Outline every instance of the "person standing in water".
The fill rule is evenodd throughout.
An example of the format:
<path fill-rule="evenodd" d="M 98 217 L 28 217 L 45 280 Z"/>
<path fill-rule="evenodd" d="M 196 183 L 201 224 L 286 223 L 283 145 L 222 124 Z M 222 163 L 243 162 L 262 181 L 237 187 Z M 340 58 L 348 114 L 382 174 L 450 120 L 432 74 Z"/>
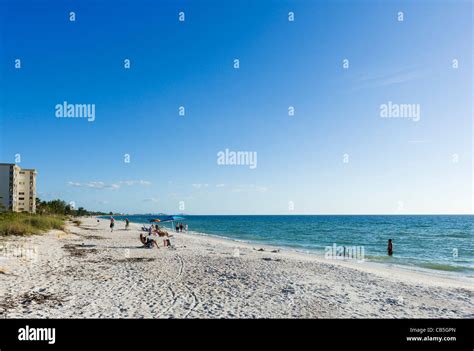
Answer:
<path fill-rule="evenodd" d="M 389 256 L 392 256 L 393 254 L 393 250 L 392 239 L 390 239 L 388 240 L 388 244 L 387 251 Z"/>
<path fill-rule="evenodd" d="M 128 230 L 129 226 L 129 221 L 127 217 L 125 220 L 125 230 Z"/>
<path fill-rule="evenodd" d="M 110 222 L 110 226 L 111 232 L 113 232 L 114 224 L 115 221 L 113 217 L 111 215 Z"/>

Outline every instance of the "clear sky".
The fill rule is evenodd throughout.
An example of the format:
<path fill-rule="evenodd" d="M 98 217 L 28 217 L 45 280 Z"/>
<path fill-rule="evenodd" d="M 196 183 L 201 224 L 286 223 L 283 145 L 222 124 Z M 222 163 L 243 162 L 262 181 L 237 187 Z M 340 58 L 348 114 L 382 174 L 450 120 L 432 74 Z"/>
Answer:
<path fill-rule="evenodd" d="M 325 214 L 472 213 L 473 193 L 472 167 L 473 33 L 472 1 L 183 1 L 44 1 L 0 0 L 0 162 L 13 162 L 19 154 L 21 167 L 38 169 L 37 190 L 42 199 L 60 198 L 94 210 L 140 213 L 155 212 L 201 214 Z M 95 104 L 95 119 L 92 123 L 83 118 L 56 118 L 55 106 L 66 101 L 72 104 Z M 256 152 L 257 166 L 217 164 L 217 153 L 223 150 Z M 420 108 L 419 118 L 381 118 L 380 107 L 389 104 L 414 104 Z M 131 69 L 124 69 L 124 59 L 130 59 Z M 185 106 L 185 116 L 179 116 L 178 106 Z M 240 69 L 234 69 L 234 59 L 240 59 Z M 186 16 L 183 23 L 177 18 L 182 10 Z M 288 114 L 289 105 L 295 108 L 294 117 Z M 294 21 L 288 21 L 288 12 L 294 12 Z M 21 68 L 15 68 L 16 59 L 21 59 Z M 70 21 L 70 11 L 75 12 L 75 21 Z M 343 59 L 349 60 L 348 68 L 343 67 Z"/>

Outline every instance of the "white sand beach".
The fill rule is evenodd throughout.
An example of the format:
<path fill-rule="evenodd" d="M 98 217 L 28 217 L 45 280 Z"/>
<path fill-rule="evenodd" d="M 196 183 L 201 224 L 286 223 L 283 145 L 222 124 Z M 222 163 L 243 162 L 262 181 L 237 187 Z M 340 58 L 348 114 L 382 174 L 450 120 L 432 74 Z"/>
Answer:
<path fill-rule="evenodd" d="M 82 225 L 68 224 L 67 233 L 55 231 L 42 235 L 26 237 L 8 237 L 0 240 L 4 252 L 0 260 L 0 317 L 5 318 L 431 318 L 474 318 L 474 281 L 453 276 L 374 264 L 326 260 L 322 257 L 193 234 L 174 233 L 171 239 L 174 249 L 161 248 L 143 249 L 139 240 L 139 225 L 133 224 L 125 232 L 123 223 L 117 222 L 114 233 L 110 232 L 107 219 L 81 218 Z"/>

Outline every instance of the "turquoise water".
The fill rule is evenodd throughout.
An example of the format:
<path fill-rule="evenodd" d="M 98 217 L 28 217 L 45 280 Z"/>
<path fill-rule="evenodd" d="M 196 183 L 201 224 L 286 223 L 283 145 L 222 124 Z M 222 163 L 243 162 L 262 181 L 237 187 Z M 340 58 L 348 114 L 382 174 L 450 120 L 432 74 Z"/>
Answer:
<path fill-rule="evenodd" d="M 192 232 L 228 238 L 236 240 L 272 245 L 321 254 L 325 254 L 325 248 L 333 245 L 350 247 L 355 246 L 363 247 L 365 259 L 369 261 L 412 266 L 442 271 L 458 272 L 464 275 L 474 276 L 474 216 L 452 215 L 434 216 L 412 216 L 408 215 L 392 216 L 296 216 L 186 216 L 184 221 Z M 127 217 L 131 222 L 148 224 L 149 219 L 155 217 L 147 215 L 116 216 L 119 220 Z M 392 257 L 387 256 L 387 240 L 392 238 L 394 253 Z"/>

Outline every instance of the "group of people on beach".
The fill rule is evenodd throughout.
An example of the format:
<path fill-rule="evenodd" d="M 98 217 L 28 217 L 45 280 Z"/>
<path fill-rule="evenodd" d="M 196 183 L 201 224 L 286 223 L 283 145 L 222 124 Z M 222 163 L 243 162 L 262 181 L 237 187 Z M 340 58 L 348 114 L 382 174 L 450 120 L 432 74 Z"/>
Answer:
<path fill-rule="evenodd" d="M 113 232 L 115 225 L 115 220 L 112 215 L 110 218 L 110 226 L 111 232 Z M 129 229 L 129 225 L 130 223 L 127 217 L 125 220 L 125 230 L 128 230 Z"/>
<path fill-rule="evenodd" d="M 158 249 L 158 244 L 156 240 L 152 236 L 158 236 L 163 238 L 163 243 L 164 247 L 171 247 L 170 237 L 167 231 L 162 229 L 157 225 L 151 225 L 148 229 L 148 235 L 146 236 L 141 233 L 140 236 L 140 240 L 145 247 L 150 248 L 154 246 Z M 183 223 L 176 223 L 175 228 L 176 232 L 183 232 L 183 228 L 187 233 L 188 229 L 188 225 L 183 225 Z M 388 239 L 387 252 L 389 256 L 393 256 L 393 246 L 392 239 Z M 110 227 L 112 233 L 115 225 L 115 220 L 112 215 L 110 218 Z M 130 223 L 127 217 L 125 220 L 125 230 L 128 230 Z M 142 229 L 146 229 L 144 226 Z"/>
<path fill-rule="evenodd" d="M 147 248 L 152 248 L 154 247 L 158 248 L 158 241 L 153 237 L 158 237 L 162 238 L 163 242 L 163 246 L 169 248 L 173 246 L 171 246 L 170 237 L 167 231 L 161 228 L 157 225 L 152 225 L 148 228 L 142 227 L 142 230 L 147 231 L 149 235 L 140 234 L 140 240 L 143 245 Z M 115 226 L 115 220 L 112 215 L 110 218 L 110 227 L 112 233 Z M 130 222 L 127 217 L 125 220 L 125 230 L 129 229 Z M 181 223 L 181 232 L 183 227 Z M 186 228 L 187 231 L 187 225 Z"/>
<path fill-rule="evenodd" d="M 183 232 L 183 230 L 184 228 L 186 233 L 188 230 L 188 225 L 183 225 L 183 223 L 176 223 L 175 228 L 176 232 Z"/>
<path fill-rule="evenodd" d="M 163 246 L 166 247 L 171 248 L 170 236 L 169 235 L 167 231 L 162 229 L 157 225 L 151 225 L 148 229 L 148 235 L 145 236 L 142 232 L 140 235 L 140 240 L 144 246 L 144 247 L 148 248 L 152 248 L 154 247 L 159 248 L 157 240 L 153 237 L 158 237 L 162 238 L 163 242 Z"/>

